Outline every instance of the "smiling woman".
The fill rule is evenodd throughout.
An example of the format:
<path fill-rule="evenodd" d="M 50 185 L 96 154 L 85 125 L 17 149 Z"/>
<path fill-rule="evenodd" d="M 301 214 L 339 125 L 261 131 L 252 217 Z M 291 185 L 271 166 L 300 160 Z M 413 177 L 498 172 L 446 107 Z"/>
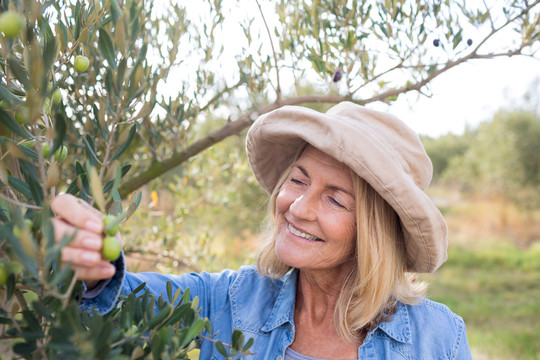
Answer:
<path fill-rule="evenodd" d="M 309 145 L 296 162 L 288 177 L 279 190 L 276 200 L 277 217 L 276 232 L 276 253 L 283 262 L 292 267 L 314 271 L 322 270 L 335 279 L 342 279 L 350 270 L 353 257 L 355 226 L 355 205 L 352 181 L 348 167 Z"/>
<path fill-rule="evenodd" d="M 255 177 L 270 195 L 268 229 L 258 260 L 258 267 L 246 266 L 237 271 L 175 275 L 125 272 L 123 256 L 111 265 L 104 263 L 94 256 L 99 249 L 85 245 L 90 237 L 100 239 L 102 226 L 91 227 L 102 220 L 67 194 L 53 199 L 52 208 L 62 218 L 55 221 L 55 234 L 59 241 L 64 233 L 82 229 L 62 254 L 64 262 L 71 262 L 81 280 L 86 280 L 87 288 L 83 296 L 82 308 L 94 308 L 103 313 L 113 309 L 120 294 L 128 294 L 144 282 L 148 291 L 157 298 L 161 298 L 170 280 L 173 291 L 190 288 L 191 298 L 198 297 L 202 317 L 208 317 L 217 333 L 216 340 L 226 341 L 237 328 L 254 340 L 249 359 L 305 359 L 424 358 L 471 359 L 463 320 L 443 305 L 424 299 L 425 284 L 413 280 L 409 272 L 434 272 L 447 258 L 446 224 L 441 214 L 423 191 L 431 179 L 432 167 L 418 136 L 396 117 L 344 101 L 325 113 L 294 106 L 287 106 L 261 116 L 252 126 L 247 136 L 247 155 Z M 222 359 L 208 337 L 201 340 L 201 359 Z"/>

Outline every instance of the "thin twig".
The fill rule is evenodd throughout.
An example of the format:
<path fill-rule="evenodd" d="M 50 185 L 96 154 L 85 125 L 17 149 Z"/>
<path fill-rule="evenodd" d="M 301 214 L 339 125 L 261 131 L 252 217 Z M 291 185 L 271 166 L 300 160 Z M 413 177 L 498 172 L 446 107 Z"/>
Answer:
<path fill-rule="evenodd" d="M 406 57 L 405 57 L 401 59 L 400 63 L 380 73 L 362 84 L 355 89 L 349 94 L 354 94 L 359 90 L 365 86 L 371 83 L 377 79 L 391 72 L 400 68 L 404 68 L 403 64 L 405 60 Z"/>
<path fill-rule="evenodd" d="M 109 138 L 106 142 L 106 148 L 104 157 L 102 161 L 102 165 L 100 169 L 99 176 L 100 181 L 102 181 L 105 174 L 105 171 L 108 167 L 112 148 L 115 143 L 114 138 L 114 133 L 116 130 L 117 125 L 122 114 L 123 101 L 117 105 L 117 109 L 111 125 L 111 130 L 109 133 Z"/>
<path fill-rule="evenodd" d="M 67 306 L 73 290 L 75 285 L 77 282 L 78 274 L 78 270 L 75 270 L 74 274 L 72 278 L 69 286 L 66 292 L 62 296 L 62 309 L 65 309 Z"/>
<path fill-rule="evenodd" d="M 277 97 L 276 102 L 279 103 L 281 102 L 281 91 L 280 80 L 278 64 L 277 56 L 273 43 L 270 31 L 265 17 L 260 4 L 258 0 L 256 0 L 258 7 L 266 29 L 272 50 L 275 65 L 276 75 L 276 83 L 277 81 L 276 88 L 276 93 Z"/>
<path fill-rule="evenodd" d="M 493 20 L 491 16 L 490 9 L 487 4 L 485 0 L 482 0 L 488 14 L 488 18 L 491 24 L 491 28 L 494 29 L 495 29 L 495 26 Z"/>
<path fill-rule="evenodd" d="M 209 102 L 199 109 L 199 112 L 203 112 L 213 104 L 219 100 L 224 94 L 228 93 L 244 84 L 244 82 L 241 78 L 236 84 L 230 87 L 228 87 L 224 89 L 220 92 L 215 95 Z"/>
<path fill-rule="evenodd" d="M 514 21 L 530 11 L 531 9 L 540 3 L 540 0 L 536 0 L 534 3 L 528 6 L 524 9 L 518 14 L 512 18 L 508 19 L 505 23 L 498 28 L 493 28 L 491 32 L 476 46 L 473 52 L 476 52 L 483 44 L 497 33 L 507 26 L 514 22 Z"/>
<path fill-rule="evenodd" d="M 77 48 L 80 44 L 80 35 L 75 41 L 71 47 L 58 58 L 54 61 L 56 62 L 60 62 L 59 66 L 57 68 L 59 69 L 63 65 L 67 63 L 71 57 L 73 53 Z M 86 30 L 90 31 L 90 29 L 96 25 L 103 17 L 106 13 L 107 8 L 103 8 L 102 12 L 100 13 L 92 23 L 85 28 Z"/>
<path fill-rule="evenodd" d="M 214 338 L 208 337 L 200 334 L 196 336 L 202 339 L 210 341 L 215 343 L 219 340 L 212 339 Z M 225 347 L 232 348 L 232 345 L 222 342 L 222 343 Z"/>
<path fill-rule="evenodd" d="M 20 207 L 29 208 L 27 209 L 41 210 L 42 208 L 43 207 L 28 204 L 26 203 L 20 202 L 14 199 L 7 197 L 1 193 L 0 192 L 0 197 L 8 202 Z"/>

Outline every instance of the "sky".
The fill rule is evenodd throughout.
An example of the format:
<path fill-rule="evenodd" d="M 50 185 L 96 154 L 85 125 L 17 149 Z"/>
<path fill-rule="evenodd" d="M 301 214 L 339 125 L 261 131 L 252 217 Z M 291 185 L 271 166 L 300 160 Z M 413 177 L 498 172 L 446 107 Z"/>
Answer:
<path fill-rule="evenodd" d="M 429 98 L 423 96 L 419 98 L 415 95 L 403 97 L 385 109 L 404 120 L 417 133 L 435 137 L 449 133 L 460 134 L 468 127 L 475 128 L 480 122 L 490 120 L 497 111 L 503 108 L 510 108 L 521 105 L 523 96 L 531 86 L 534 79 L 540 79 L 540 60 L 521 56 L 484 60 L 477 60 L 460 65 L 439 76 L 430 85 L 433 96 Z"/>
<path fill-rule="evenodd" d="M 369 104 L 373 108 L 389 111 L 404 121 L 419 134 L 435 137 L 449 133 L 460 134 L 468 127 L 474 129 L 480 122 L 490 120 L 498 110 L 519 105 L 524 95 L 531 86 L 534 79 L 540 79 L 540 59 L 523 56 L 515 56 L 470 61 L 459 65 L 435 78 L 429 85 L 431 97 L 420 96 L 415 92 L 402 95 L 390 106 L 381 103 Z M 229 26 L 222 34 L 227 45 L 224 51 L 234 53 L 243 45 L 237 39 L 242 38 L 237 18 L 243 15 L 258 14 L 256 1 L 243 1 L 230 15 L 227 22 Z M 272 1 L 261 1 L 262 5 L 271 29 L 273 29 L 272 21 L 273 5 Z M 496 50 L 498 41 L 508 41 L 504 32 L 502 37 L 493 42 Z M 200 7 L 193 4 L 191 11 L 202 12 Z M 487 3 L 498 3 L 496 0 Z M 235 61 L 231 66 L 237 66 Z M 470 0 L 476 2 L 481 0 Z"/>

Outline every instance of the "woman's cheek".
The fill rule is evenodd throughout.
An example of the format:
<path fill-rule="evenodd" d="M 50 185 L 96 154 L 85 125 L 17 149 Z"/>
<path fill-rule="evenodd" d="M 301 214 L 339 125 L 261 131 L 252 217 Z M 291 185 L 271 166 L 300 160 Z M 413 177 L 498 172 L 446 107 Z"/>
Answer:
<path fill-rule="evenodd" d="M 292 202 L 290 193 L 285 189 L 282 188 L 278 194 L 276 198 L 276 208 L 278 211 L 278 213 L 286 212 Z"/>

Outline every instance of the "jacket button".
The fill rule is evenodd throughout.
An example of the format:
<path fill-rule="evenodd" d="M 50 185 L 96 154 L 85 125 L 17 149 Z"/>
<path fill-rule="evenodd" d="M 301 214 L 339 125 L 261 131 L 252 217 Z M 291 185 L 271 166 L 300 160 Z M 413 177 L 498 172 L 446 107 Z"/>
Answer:
<path fill-rule="evenodd" d="M 281 360 L 284 358 L 280 355 L 279 354 L 276 358 L 276 360 Z"/>

